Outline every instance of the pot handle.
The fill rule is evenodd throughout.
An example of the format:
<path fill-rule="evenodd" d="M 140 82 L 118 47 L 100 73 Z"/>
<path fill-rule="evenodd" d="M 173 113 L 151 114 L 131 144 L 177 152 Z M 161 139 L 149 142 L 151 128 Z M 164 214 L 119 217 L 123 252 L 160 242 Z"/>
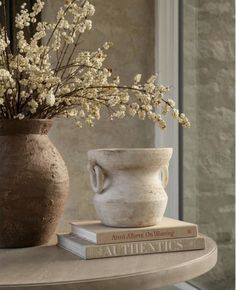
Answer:
<path fill-rule="evenodd" d="M 103 189 L 104 181 L 104 174 L 100 166 L 96 164 L 94 166 L 90 165 L 89 164 L 88 169 L 90 173 L 90 180 L 91 186 L 94 192 L 97 193 L 102 193 Z"/>
<path fill-rule="evenodd" d="M 162 183 L 164 188 L 166 188 L 167 185 L 169 180 L 169 174 L 168 165 L 166 165 L 162 167 L 161 170 L 161 177 Z"/>

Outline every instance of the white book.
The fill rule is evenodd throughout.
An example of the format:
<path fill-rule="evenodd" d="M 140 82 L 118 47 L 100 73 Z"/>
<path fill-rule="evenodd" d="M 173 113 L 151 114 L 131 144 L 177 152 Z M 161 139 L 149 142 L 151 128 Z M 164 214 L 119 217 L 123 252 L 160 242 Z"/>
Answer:
<path fill-rule="evenodd" d="M 125 242 L 150 240 L 165 239 L 181 238 L 188 237 L 196 237 L 198 233 L 198 228 L 196 224 L 194 224 L 170 218 L 164 217 L 161 222 L 154 226 L 139 228 L 119 228 L 109 227 L 104 225 L 99 221 L 77 221 L 71 222 L 72 232 L 80 237 L 96 244 L 104 244 Z"/>
<path fill-rule="evenodd" d="M 124 256 L 136 255 L 149 254 L 169 252 L 173 252 L 205 249 L 205 240 L 203 236 L 199 236 L 190 238 L 168 239 L 164 240 L 157 240 L 136 242 L 122 243 L 109 244 L 101 245 L 97 245 L 90 242 L 82 239 L 75 235 L 71 234 L 58 234 L 58 246 L 59 246 L 85 259 L 91 259 L 111 257 Z"/>

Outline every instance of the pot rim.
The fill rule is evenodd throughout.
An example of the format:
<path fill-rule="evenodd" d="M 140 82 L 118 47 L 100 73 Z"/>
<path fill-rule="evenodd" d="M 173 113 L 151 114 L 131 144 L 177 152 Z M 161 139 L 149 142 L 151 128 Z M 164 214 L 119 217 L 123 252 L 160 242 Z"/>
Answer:
<path fill-rule="evenodd" d="M 158 168 L 162 165 L 167 165 L 169 162 L 173 153 L 173 148 L 126 148 L 128 149 L 122 148 L 109 148 L 105 149 L 97 149 L 88 151 L 88 158 L 89 164 L 93 166 L 95 163 L 106 170 L 122 170 L 126 168 L 136 168 L 134 169 L 143 168 L 154 168 L 152 167 Z"/>
<path fill-rule="evenodd" d="M 51 119 L 21 119 L 23 120 L 15 119 L 0 119 L 0 136 L 15 135 L 22 135 L 35 134 L 46 135 L 49 131 L 53 124 L 53 120 Z"/>
<path fill-rule="evenodd" d="M 154 148 L 104 148 L 92 149 L 88 151 L 88 153 L 97 152 L 112 152 L 116 153 L 121 152 L 134 152 L 132 151 L 140 152 L 138 151 L 143 152 L 143 151 L 150 152 L 161 151 L 165 150 L 171 151 L 169 150 L 173 151 L 173 148 L 171 147 L 156 147 L 158 148 L 152 147 Z"/>
<path fill-rule="evenodd" d="M 0 118 L 0 122 L 53 122 L 53 120 L 51 119 L 36 119 L 26 118 L 19 120 L 21 119 L 12 119 L 2 118 L 1 120 Z"/>

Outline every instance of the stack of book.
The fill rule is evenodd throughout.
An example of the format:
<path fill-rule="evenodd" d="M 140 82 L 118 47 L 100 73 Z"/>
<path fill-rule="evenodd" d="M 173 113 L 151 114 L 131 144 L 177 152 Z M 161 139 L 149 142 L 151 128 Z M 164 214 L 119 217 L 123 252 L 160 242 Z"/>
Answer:
<path fill-rule="evenodd" d="M 197 225 L 165 217 L 164 217 L 160 223 L 154 226 L 141 228 L 118 228 L 108 227 L 97 221 L 79 221 L 71 222 L 72 231 L 68 234 L 58 234 L 58 246 L 59 246 L 85 259 L 90 259 L 111 257 L 124 256 L 170 252 L 205 249 L 205 240 L 203 236 L 199 235 Z"/>

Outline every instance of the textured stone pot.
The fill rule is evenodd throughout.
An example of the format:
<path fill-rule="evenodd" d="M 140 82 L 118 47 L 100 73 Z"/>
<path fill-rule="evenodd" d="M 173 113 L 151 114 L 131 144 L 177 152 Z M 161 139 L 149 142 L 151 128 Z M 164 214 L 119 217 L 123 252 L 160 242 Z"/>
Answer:
<path fill-rule="evenodd" d="M 0 248 L 26 247 L 40 245 L 46 243 L 54 232 L 63 210 L 69 187 L 69 181 L 67 169 L 62 158 L 55 147 L 48 138 L 47 134 L 52 125 L 52 120 L 0 120 Z"/>
<path fill-rule="evenodd" d="M 94 198 L 94 204 L 98 216 L 105 225 L 117 227 L 143 227 L 157 224 L 163 217 L 167 204 L 168 197 L 164 189 L 167 185 L 168 181 L 168 169 L 169 161 L 172 155 L 172 148 L 160 148 L 158 149 L 104 149 L 92 150 L 88 152 L 89 166 L 92 187 L 96 194 Z"/>

